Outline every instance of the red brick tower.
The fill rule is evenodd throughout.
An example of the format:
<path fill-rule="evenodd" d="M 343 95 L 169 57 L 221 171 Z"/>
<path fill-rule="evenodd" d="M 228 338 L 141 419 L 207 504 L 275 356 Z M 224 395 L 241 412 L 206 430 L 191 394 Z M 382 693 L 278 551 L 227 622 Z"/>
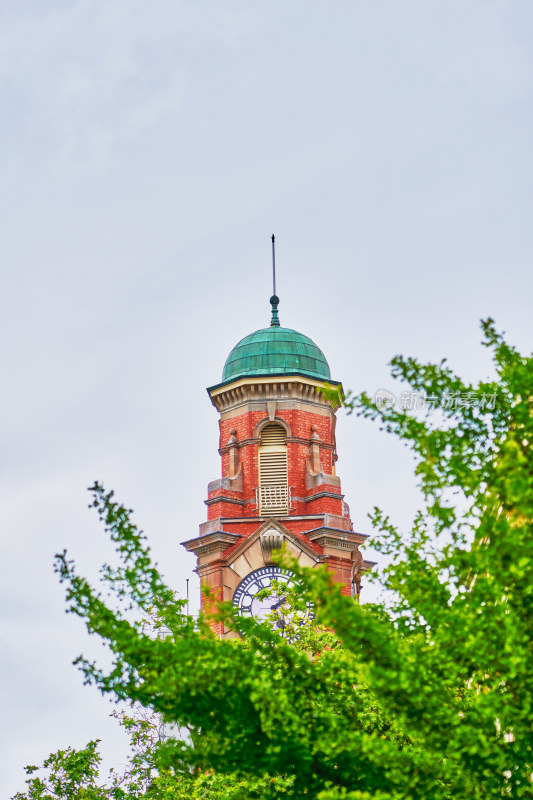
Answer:
<path fill-rule="evenodd" d="M 367 537 L 354 531 L 335 469 L 337 457 L 335 435 L 337 402 L 321 391 L 326 386 L 342 389 L 340 382 L 331 380 L 329 367 L 323 353 L 309 338 L 295 331 L 280 326 L 277 310 L 279 298 L 271 297 L 272 319 L 270 327 L 255 332 L 241 340 L 231 352 L 224 367 L 222 382 L 208 389 L 211 400 L 220 415 L 220 452 L 222 459 L 222 476 L 208 485 L 208 520 L 201 524 L 198 537 L 182 544 L 197 555 L 197 570 L 202 582 L 214 590 L 218 597 L 233 601 L 242 614 L 252 614 L 260 619 L 276 599 L 261 602 L 254 599 L 255 594 L 274 578 L 290 581 L 290 574 L 273 565 L 272 552 L 283 544 L 297 557 L 300 564 L 311 566 L 326 564 L 345 594 L 358 596 L 362 574 L 372 563 L 364 562 L 358 547 Z M 232 635 L 219 624 L 218 635 Z"/>

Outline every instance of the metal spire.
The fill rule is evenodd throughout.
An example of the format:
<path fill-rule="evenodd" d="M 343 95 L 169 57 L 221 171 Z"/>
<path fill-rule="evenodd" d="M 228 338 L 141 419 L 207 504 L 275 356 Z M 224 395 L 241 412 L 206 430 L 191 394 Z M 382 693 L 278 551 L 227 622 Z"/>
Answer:
<path fill-rule="evenodd" d="M 276 282 L 275 259 L 275 237 L 273 233 L 271 238 L 272 242 L 272 258 L 273 280 L 273 296 L 269 299 L 272 307 L 272 312 L 271 327 L 279 327 L 280 325 L 277 308 L 279 303 L 279 298 L 276 294 Z"/>
<path fill-rule="evenodd" d="M 273 296 L 276 296 L 276 283 L 275 260 L 275 236 L 273 233 L 271 238 L 272 242 L 272 255 L 273 277 Z"/>

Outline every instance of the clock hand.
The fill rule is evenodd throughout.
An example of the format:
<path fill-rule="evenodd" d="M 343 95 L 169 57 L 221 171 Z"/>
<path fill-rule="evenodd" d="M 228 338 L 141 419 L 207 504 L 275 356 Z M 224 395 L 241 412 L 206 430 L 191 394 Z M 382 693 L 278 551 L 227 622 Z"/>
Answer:
<path fill-rule="evenodd" d="M 277 602 L 277 603 L 271 606 L 271 610 L 276 610 L 282 606 L 286 601 L 287 597 L 286 596 L 282 598 Z"/>

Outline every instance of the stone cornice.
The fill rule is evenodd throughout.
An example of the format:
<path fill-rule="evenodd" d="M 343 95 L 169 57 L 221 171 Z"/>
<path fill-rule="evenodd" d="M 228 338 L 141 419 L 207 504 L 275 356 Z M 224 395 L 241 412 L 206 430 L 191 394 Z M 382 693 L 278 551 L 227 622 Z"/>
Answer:
<path fill-rule="evenodd" d="M 343 500 L 344 494 L 326 491 L 322 491 L 301 499 L 306 503 L 311 502 L 315 500 L 327 497 L 328 498 L 332 498 L 338 500 Z"/>
<path fill-rule="evenodd" d="M 219 412 L 250 402 L 289 399 L 302 401 L 330 407 L 335 411 L 339 406 L 335 401 L 331 402 L 324 397 L 323 390 L 329 386 L 334 389 L 338 387 L 342 393 L 342 385 L 335 381 L 320 381 L 300 375 L 295 374 L 288 376 L 263 376 L 242 378 L 228 384 L 214 386 L 207 390 L 213 404 Z"/>
<path fill-rule="evenodd" d="M 303 515 L 287 515 L 282 518 L 275 518 L 279 523 L 280 519 L 291 521 L 324 520 L 325 513 L 313 513 L 315 514 Z M 221 517 L 221 524 L 228 523 L 247 523 L 256 522 L 260 525 L 266 518 L 256 515 L 255 516 L 231 518 Z M 251 502 L 255 502 L 252 498 Z"/>
<path fill-rule="evenodd" d="M 323 527 L 310 531 L 306 532 L 307 537 L 312 541 L 317 543 L 321 547 L 328 547 L 344 551 L 351 551 L 355 549 L 355 545 L 362 544 L 368 537 L 367 535 L 350 531 L 341 530 L 323 526 Z"/>
<path fill-rule="evenodd" d="M 217 551 L 221 552 L 231 545 L 243 539 L 243 535 L 219 530 L 181 543 L 185 547 L 188 552 L 194 552 L 198 557 L 207 555 Z"/>
<path fill-rule="evenodd" d="M 234 504 L 242 506 L 246 503 L 243 499 L 232 498 L 222 495 L 218 495 L 218 496 L 205 500 L 204 503 L 209 506 L 210 505 L 221 502 Z"/>

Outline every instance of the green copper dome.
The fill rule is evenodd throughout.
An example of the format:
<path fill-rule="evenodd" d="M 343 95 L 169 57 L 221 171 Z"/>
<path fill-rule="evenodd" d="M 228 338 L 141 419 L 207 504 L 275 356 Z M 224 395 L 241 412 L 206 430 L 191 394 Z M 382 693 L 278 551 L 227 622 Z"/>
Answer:
<path fill-rule="evenodd" d="M 330 380 L 330 370 L 325 356 L 310 338 L 294 330 L 280 326 L 277 314 L 278 297 L 274 296 L 271 300 L 272 306 L 272 321 L 270 327 L 258 330 L 250 334 L 237 343 L 228 356 L 223 369 L 222 383 L 250 376 L 286 375 L 299 374 L 319 380 Z"/>

